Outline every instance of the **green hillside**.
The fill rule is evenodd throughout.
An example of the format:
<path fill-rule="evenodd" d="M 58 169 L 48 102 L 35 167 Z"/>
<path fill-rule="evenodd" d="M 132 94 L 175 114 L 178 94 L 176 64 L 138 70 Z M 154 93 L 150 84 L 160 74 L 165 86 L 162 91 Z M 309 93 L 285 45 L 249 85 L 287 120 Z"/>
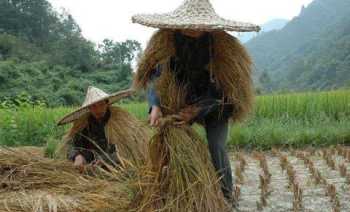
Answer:
<path fill-rule="evenodd" d="M 290 91 L 301 90 L 323 90 L 350 87 L 350 13 L 350 1 L 346 0 L 314 0 L 307 8 L 303 8 L 299 16 L 292 20 L 281 30 L 263 33 L 250 41 L 246 45 L 253 57 L 256 65 L 256 72 L 260 85 L 266 91 L 286 90 Z"/>
<path fill-rule="evenodd" d="M 97 45 L 87 40 L 82 36 L 80 28 L 71 15 L 65 12 L 59 13 L 53 9 L 49 2 L 45 0 L 0 0 L 0 102 L 12 101 L 20 96 L 28 96 L 34 101 L 39 100 L 51 106 L 66 105 L 76 105 L 81 101 L 88 85 L 95 85 L 110 92 L 129 87 L 132 79 L 131 63 L 140 50 L 140 44 L 136 41 L 128 40 L 124 42 L 115 42 L 107 39 Z"/>

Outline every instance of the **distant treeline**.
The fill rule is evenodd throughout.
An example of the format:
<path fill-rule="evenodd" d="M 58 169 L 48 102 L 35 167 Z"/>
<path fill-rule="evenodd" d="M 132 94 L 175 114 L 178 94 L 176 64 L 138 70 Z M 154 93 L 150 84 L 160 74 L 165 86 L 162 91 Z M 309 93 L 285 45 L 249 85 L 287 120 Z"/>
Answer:
<path fill-rule="evenodd" d="M 92 43 L 83 37 L 80 28 L 71 15 L 64 11 L 60 12 L 54 10 L 50 3 L 46 0 L 0 0 L 0 101 L 16 99 L 20 96 L 29 96 L 34 101 L 44 102 L 50 106 L 67 105 L 75 105 L 82 101 L 87 85 L 94 85 L 107 91 L 112 92 L 129 87 L 132 79 L 132 69 L 131 65 L 141 51 L 140 43 L 133 40 L 127 40 L 123 42 L 117 42 L 107 39 L 99 44 Z"/>

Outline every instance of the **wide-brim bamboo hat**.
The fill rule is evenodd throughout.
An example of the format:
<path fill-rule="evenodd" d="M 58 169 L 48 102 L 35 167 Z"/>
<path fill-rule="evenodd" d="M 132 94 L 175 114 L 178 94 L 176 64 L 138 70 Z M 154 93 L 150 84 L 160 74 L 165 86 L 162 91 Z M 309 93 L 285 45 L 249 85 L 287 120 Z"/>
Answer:
<path fill-rule="evenodd" d="M 103 101 L 108 100 L 108 104 L 110 105 L 118 101 L 123 98 L 127 97 L 133 94 L 135 91 L 131 89 L 122 91 L 116 93 L 110 94 L 107 93 L 102 90 L 92 86 L 89 86 L 87 92 L 84 102 L 81 107 L 70 113 L 62 118 L 58 123 L 58 125 L 62 125 L 70 123 L 78 119 L 88 113 L 89 113 L 89 109 L 88 107 L 96 103 Z"/>
<path fill-rule="evenodd" d="M 185 29 L 205 31 L 213 31 L 217 30 L 232 31 L 241 32 L 260 31 L 260 26 L 249 23 L 241 22 L 230 20 L 225 19 L 219 16 L 215 11 L 209 0 L 185 0 L 183 4 L 178 8 L 172 12 L 168 13 L 158 14 L 142 14 L 134 15 L 132 18 L 133 23 L 138 23 L 146 26 L 163 29 Z"/>

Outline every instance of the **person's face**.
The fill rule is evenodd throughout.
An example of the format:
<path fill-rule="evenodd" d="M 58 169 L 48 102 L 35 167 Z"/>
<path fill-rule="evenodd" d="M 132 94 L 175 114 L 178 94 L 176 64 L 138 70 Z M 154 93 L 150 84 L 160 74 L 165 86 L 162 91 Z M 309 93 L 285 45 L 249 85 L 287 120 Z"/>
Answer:
<path fill-rule="evenodd" d="M 205 33 L 205 31 L 189 30 L 181 30 L 181 32 L 182 34 L 193 38 L 197 38 L 201 36 Z"/>
<path fill-rule="evenodd" d="M 108 102 L 106 101 L 100 101 L 102 102 L 98 102 L 90 106 L 89 105 L 89 110 L 92 115 L 97 119 L 101 119 L 105 114 L 107 110 L 108 106 Z"/>

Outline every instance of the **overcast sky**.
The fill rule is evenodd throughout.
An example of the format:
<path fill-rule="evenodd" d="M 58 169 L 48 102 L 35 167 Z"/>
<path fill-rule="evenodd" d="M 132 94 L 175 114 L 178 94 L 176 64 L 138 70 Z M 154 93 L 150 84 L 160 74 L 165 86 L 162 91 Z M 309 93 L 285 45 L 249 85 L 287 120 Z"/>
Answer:
<path fill-rule="evenodd" d="M 56 9 L 65 8 L 71 14 L 80 26 L 85 37 L 97 43 L 106 38 L 112 39 L 116 41 L 123 41 L 127 39 L 133 39 L 145 44 L 151 35 L 154 29 L 146 27 L 136 24 L 132 24 L 131 20 L 131 16 L 137 13 L 154 13 L 171 11 L 181 4 L 184 0 L 93 0 L 49 0 Z M 278 18 L 291 19 L 299 14 L 302 6 L 306 6 L 313 0 L 211 0 L 211 2 L 218 13 L 225 18 L 240 21 L 250 22 L 256 24 L 262 24 L 272 19 Z"/>

